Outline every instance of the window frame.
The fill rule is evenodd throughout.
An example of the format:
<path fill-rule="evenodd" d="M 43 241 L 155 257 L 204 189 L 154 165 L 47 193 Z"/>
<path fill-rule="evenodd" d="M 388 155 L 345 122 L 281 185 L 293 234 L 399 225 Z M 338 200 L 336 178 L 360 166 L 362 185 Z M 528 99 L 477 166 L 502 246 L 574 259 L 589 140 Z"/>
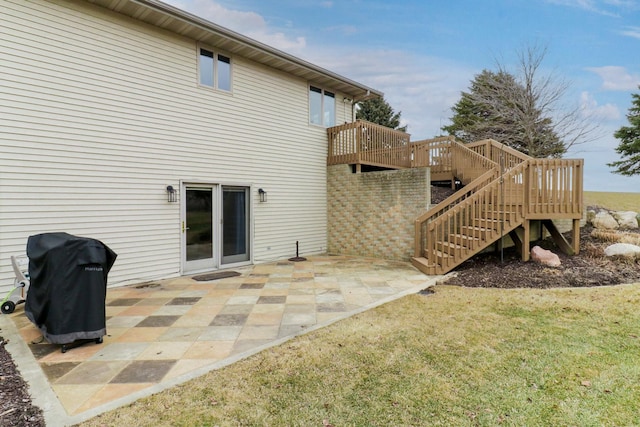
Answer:
<path fill-rule="evenodd" d="M 198 44 L 196 50 L 197 72 L 197 86 L 204 88 L 229 93 L 233 93 L 233 74 L 234 62 L 232 56 L 225 52 L 217 50 L 205 45 Z M 209 85 L 202 82 L 202 52 L 203 50 L 211 54 L 212 62 L 212 79 L 213 85 Z M 220 88 L 220 81 L 219 62 L 221 61 L 228 64 L 228 88 Z M 220 58 L 221 57 L 228 60 L 228 62 Z"/>
<path fill-rule="evenodd" d="M 309 83 L 308 88 L 308 101 L 309 123 L 310 125 L 328 128 L 336 125 L 337 115 L 336 101 L 337 96 L 334 91 L 330 91 L 318 86 Z M 312 107 L 312 92 L 320 94 L 319 117 L 321 123 L 314 122 L 312 119 L 312 110 L 318 110 L 313 108 Z M 325 101 L 328 97 L 333 99 L 333 112 L 326 111 Z M 333 119 L 333 123 L 331 124 L 326 123 L 326 116 L 328 112 Z"/>

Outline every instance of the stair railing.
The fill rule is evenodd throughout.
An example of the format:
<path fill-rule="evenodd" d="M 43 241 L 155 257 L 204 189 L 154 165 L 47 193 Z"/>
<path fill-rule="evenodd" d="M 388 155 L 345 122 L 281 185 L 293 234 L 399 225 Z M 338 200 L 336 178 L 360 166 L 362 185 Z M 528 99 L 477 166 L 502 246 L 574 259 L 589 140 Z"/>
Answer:
<path fill-rule="evenodd" d="M 423 242 L 426 237 L 426 224 L 445 213 L 450 209 L 473 194 L 496 178 L 499 174 L 499 169 L 496 163 L 461 144 L 451 137 L 441 139 L 420 141 L 421 146 L 429 144 L 441 144 L 448 142 L 447 151 L 450 155 L 450 166 L 455 176 L 460 178 L 465 186 L 415 220 L 415 256 L 420 257 L 423 250 Z"/>
<path fill-rule="evenodd" d="M 428 265 L 436 266 L 437 274 L 448 271 L 492 243 L 498 238 L 518 226 L 524 217 L 524 199 L 523 182 L 529 162 L 525 162 L 508 171 L 501 177 L 499 176 L 442 214 L 427 223 L 424 237 L 421 243 L 422 253 L 415 255 L 426 258 Z"/>

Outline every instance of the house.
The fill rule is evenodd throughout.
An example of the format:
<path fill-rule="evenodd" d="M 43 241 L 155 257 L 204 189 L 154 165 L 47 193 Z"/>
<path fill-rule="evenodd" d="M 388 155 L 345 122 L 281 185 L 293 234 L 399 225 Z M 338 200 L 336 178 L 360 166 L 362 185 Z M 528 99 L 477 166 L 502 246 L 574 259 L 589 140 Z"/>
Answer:
<path fill-rule="evenodd" d="M 109 285 L 148 280 L 292 257 L 299 241 L 301 254 L 324 253 L 327 249 L 327 127 L 354 121 L 354 103 L 381 92 L 155 0 L 0 0 L 0 291 L 5 293 L 14 281 L 9 256 L 24 253 L 28 236 L 57 230 L 101 240 L 119 255 L 109 277 Z"/>
<path fill-rule="evenodd" d="M 13 280 L 9 257 L 23 252 L 29 235 L 57 230 L 101 240 L 119 255 L 109 277 L 109 285 L 138 282 L 293 257 L 298 242 L 301 254 L 336 253 L 409 260 L 425 274 L 443 274 L 508 235 L 527 261 L 530 241 L 545 227 L 565 252 L 579 251 L 579 223 L 582 216 L 582 160 L 533 159 L 490 140 L 464 145 L 448 137 L 412 142 L 408 134 L 354 119 L 356 101 L 383 95 L 378 91 L 155 0 L 0 0 L 0 290 L 5 292 Z M 430 206 L 431 181 L 459 182 L 463 188 L 437 207 Z M 567 221 L 573 236 L 569 244 L 558 232 L 556 221 Z"/>

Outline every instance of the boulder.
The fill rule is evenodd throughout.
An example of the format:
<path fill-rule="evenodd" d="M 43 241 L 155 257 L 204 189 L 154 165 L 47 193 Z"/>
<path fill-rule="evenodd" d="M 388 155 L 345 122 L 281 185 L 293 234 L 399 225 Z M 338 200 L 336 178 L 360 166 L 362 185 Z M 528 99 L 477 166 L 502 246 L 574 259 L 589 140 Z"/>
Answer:
<path fill-rule="evenodd" d="M 595 210 L 591 209 L 588 209 L 586 215 L 586 220 L 587 224 L 589 224 L 593 225 L 593 221 L 595 217 L 597 212 Z"/>
<path fill-rule="evenodd" d="M 593 228 L 606 229 L 612 229 L 610 230 L 618 229 L 619 227 L 618 223 L 612 215 L 605 211 L 601 211 L 596 214 L 592 221 Z"/>
<path fill-rule="evenodd" d="M 640 258 L 640 246 L 635 245 L 626 243 L 616 243 L 609 246 L 604 250 L 605 256 L 610 257 L 621 257 L 636 258 Z"/>
<path fill-rule="evenodd" d="M 612 212 L 612 215 L 618 223 L 620 229 L 634 229 L 638 228 L 638 221 L 637 219 L 638 213 L 633 211 L 618 211 L 616 212 Z"/>
<path fill-rule="evenodd" d="M 534 261 L 550 267 L 558 267 L 562 264 L 558 256 L 558 255 L 548 250 L 546 250 L 538 246 L 534 246 L 531 250 L 531 259 Z"/>

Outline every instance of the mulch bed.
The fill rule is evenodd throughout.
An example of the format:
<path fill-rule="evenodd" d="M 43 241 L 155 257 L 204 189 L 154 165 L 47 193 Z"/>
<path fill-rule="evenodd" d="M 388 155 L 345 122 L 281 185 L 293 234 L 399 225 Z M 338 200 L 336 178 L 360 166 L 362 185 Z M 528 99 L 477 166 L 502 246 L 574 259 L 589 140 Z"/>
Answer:
<path fill-rule="evenodd" d="M 455 276 L 447 280 L 447 284 L 470 287 L 517 288 L 590 287 L 640 282 L 640 261 L 605 258 L 604 249 L 613 243 L 592 238 L 590 226 L 581 228 L 580 254 L 572 256 L 563 255 L 550 239 L 541 241 L 536 244 L 557 254 L 562 262 L 560 267 L 548 267 L 532 261 L 522 263 L 514 248 L 505 249 L 503 257 L 498 253 L 490 253 L 478 255 L 466 261 L 454 270 Z"/>
<path fill-rule="evenodd" d="M 41 409 L 33 405 L 27 385 L 22 378 L 5 346 L 6 343 L 4 338 L 0 337 L 0 425 L 4 427 L 38 427 L 45 426 L 44 416 Z"/>

